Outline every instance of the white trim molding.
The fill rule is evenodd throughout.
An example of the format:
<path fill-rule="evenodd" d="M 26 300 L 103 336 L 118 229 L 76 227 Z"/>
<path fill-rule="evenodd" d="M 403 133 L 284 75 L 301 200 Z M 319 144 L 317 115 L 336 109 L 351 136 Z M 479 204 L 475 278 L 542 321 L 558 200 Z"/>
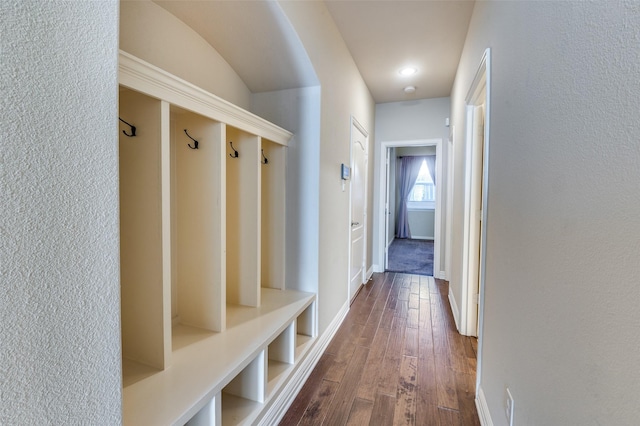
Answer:
<path fill-rule="evenodd" d="M 252 134 L 259 135 L 281 145 L 287 145 L 292 136 L 291 133 L 231 103 L 165 71 L 128 53 L 121 50 L 119 54 L 119 84 L 158 99 L 162 99 L 172 104 L 227 124 Z"/>
<path fill-rule="evenodd" d="M 368 282 L 371 278 L 374 272 L 374 266 L 376 265 L 373 265 L 367 270 L 366 275 L 366 282 Z"/>
<path fill-rule="evenodd" d="M 464 236 L 463 258 L 462 297 L 461 325 L 465 330 L 460 330 L 461 334 L 470 335 L 477 334 L 478 338 L 476 377 L 476 395 L 481 395 L 481 375 L 483 363 L 483 341 L 484 303 L 486 264 L 486 256 L 489 180 L 489 160 L 491 101 L 491 49 L 487 48 L 484 52 L 474 78 L 471 84 L 465 101 L 467 106 L 480 105 L 484 102 L 484 136 L 482 158 L 481 220 L 482 225 L 480 231 L 479 241 L 480 247 L 480 255 L 478 267 L 478 282 L 477 306 L 472 306 L 477 302 L 468 280 L 466 262 L 468 261 L 469 251 L 467 235 Z M 472 312 L 477 312 L 477 322 L 470 317 Z M 472 332 L 473 324 L 478 333 Z M 469 223 L 465 221 L 465 229 Z M 480 96 L 484 92 L 484 99 Z"/>
<path fill-rule="evenodd" d="M 413 235 L 412 234 L 411 239 L 417 240 L 434 241 L 434 237 L 432 236 L 427 236 Z"/>
<path fill-rule="evenodd" d="M 479 387 L 476 394 L 475 403 L 478 413 L 481 426 L 493 426 L 493 423 L 490 414 L 487 402 L 483 391 L 481 387 Z"/>
<path fill-rule="evenodd" d="M 471 336 L 477 336 L 481 326 L 482 315 L 481 311 L 482 305 L 479 301 L 482 296 L 484 285 L 486 243 L 487 205 L 489 188 L 488 165 L 489 160 L 490 110 L 490 49 L 486 49 L 484 53 L 477 71 L 465 98 L 466 148 L 466 159 L 464 183 L 464 209 L 462 265 L 460 334 Z"/>
<path fill-rule="evenodd" d="M 451 286 L 449 286 L 449 290 L 448 297 L 453 316 L 456 327 L 459 331 L 459 326 L 460 312 L 453 293 L 452 290 Z"/>
<path fill-rule="evenodd" d="M 363 230 L 363 257 L 362 262 L 361 283 L 357 290 L 351 295 L 351 288 L 352 278 L 351 274 L 352 266 L 352 249 L 353 239 L 352 223 L 353 189 L 352 191 L 353 180 L 349 178 L 349 208 L 348 221 L 349 237 L 348 256 L 347 283 L 348 295 L 350 302 L 358 293 L 362 287 L 368 280 L 368 272 L 366 263 L 367 259 L 367 246 L 368 212 L 367 208 L 368 204 L 368 197 L 366 189 L 368 186 L 369 136 L 369 132 L 362 126 L 356 118 L 352 115 L 350 119 L 350 155 L 349 164 L 352 170 L 355 168 L 354 163 L 355 159 L 354 154 L 354 136 L 353 131 L 354 127 L 364 136 L 365 142 L 363 146 L 365 155 L 364 174 L 364 183 L 365 191 L 364 195 Z"/>

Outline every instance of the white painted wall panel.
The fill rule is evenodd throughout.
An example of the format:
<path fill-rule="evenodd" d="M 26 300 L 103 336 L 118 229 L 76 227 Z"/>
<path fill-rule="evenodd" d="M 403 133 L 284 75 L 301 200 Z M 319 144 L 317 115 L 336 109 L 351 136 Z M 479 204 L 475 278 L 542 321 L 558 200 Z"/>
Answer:
<path fill-rule="evenodd" d="M 308 54 L 320 82 L 321 92 L 319 163 L 319 306 L 319 331 L 324 331 L 347 301 L 350 223 L 349 218 L 349 190 L 341 191 L 340 163 L 348 164 L 350 159 L 350 116 L 357 119 L 369 133 L 369 183 L 368 210 L 372 211 L 372 191 L 374 123 L 374 105 L 373 100 L 347 48 L 325 6 L 322 2 L 282 2 L 281 7 L 296 31 Z M 366 269 L 371 267 L 372 252 L 368 247 Z M 370 214 L 367 229 L 368 236 L 372 235 L 373 226 Z"/>
<path fill-rule="evenodd" d="M 410 210 L 408 213 L 408 219 L 412 238 L 417 239 L 434 239 L 434 230 L 435 210 Z"/>
<path fill-rule="evenodd" d="M 604 2 L 477 2 L 452 95 L 452 116 L 456 129 L 455 151 L 454 252 L 452 290 L 460 301 L 460 268 L 464 150 L 464 100 L 485 48 L 492 48 L 491 108 L 484 333 L 481 384 L 495 426 L 507 425 L 503 408 L 506 385 L 515 399 L 515 425 L 604 424 L 634 425 L 640 417 L 640 370 L 632 367 L 640 364 L 640 313 L 636 306 L 640 298 L 638 253 L 640 249 L 639 144 L 640 80 L 636 77 L 640 64 L 638 37 L 640 10 L 636 2 L 612 1 Z"/>

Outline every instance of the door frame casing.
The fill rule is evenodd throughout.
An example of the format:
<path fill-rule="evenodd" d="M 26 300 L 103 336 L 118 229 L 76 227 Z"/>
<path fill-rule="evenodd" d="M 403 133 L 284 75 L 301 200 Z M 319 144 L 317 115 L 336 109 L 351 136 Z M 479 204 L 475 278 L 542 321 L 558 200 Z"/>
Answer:
<path fill-rule="evenodd" d="M 465 122 L 466 132 L 464 188 L 462 271 L 462 290 L 461 294 L 462 308 L 460 312 L 460 334 L 477 337 L 479 306 L 479 282 L 482 269 L 482 263 L 480 259 L 483 253 L 481 236 L 484 226 L 484 211 L 485 204 L 481 197 L 484 191 L 485 163 L 480 144 L 484 149 L 484 117 L 478 118 L 478 110 L 484 107 L 486 86 L 484 81 L 480 81 L 473 85 L 466 100 L 465 111 Z M 482 128 L 482 140 L 478 136 L 480 124 Z M 476 212 L 479 200 L 481 215 Z M 479 165 L 482 170 L 477 170 Z"/>
<path fill-rule="evenodd" d="M 386 153 L 389 148 L 405 147 L 436 146 L 436 182 L 442 182 L 443 177 L 442 162 L 442 145 L 443 141 L 440 137 L 436 139 L 402 140 L 390 141 L 381 141 L 378 153 L 380 174 L 379 175 L 379 202 L 377 207 L 378 217 L 383 219 L 378 221 L 378 229 L 374 232 L 377 232 L 379 242 L 375 255 L 378 260 L 377 264 L 384 270 L 385 266 L 385 254 L 387 239 L 385 234 L 388 218 L 385 213 L 386 193 L 385 195 L 388 178 L 386 170 Z M 444 278 L 447 272 L 439 270 L 441 266 L 440 257 L 442 218 L 442 184 L 436 184 L 436 204 L 434 224 L 434 266 L 433 270 L 435 278 Z"/>
<path fill-rule="evenodd" d="M 358 121 L 354 116 L 350 116 L 350 157 L 349 166 L 353 167 L 354 158 L 353 149 L 354 140 L 352 130 L 354 126 L 364 135 L 365 139 L 364 143 L 365 155 L 364 180 L 365 193 L 364 196 L 363 232 L 363 249 L 362 285 L 367 281 L 367 267 L 366 263 L 367 255 L 367 234 L 368 214 L 367 210 L 368 196 L 368 169 L 369 133 Z M 352 234 L 351 230 L 352 212 L 352 181 L 350 178 L 349 183 L 349 213 L 348 218 L 349 222 L 348 267 L 348 276 L 347 281 L 348 299 L 350 303 L 361 288 L 361 285 L 354 294 L 351 294 L 351 262 Z"/>
<path fill-rule="evenodd" d="M 486 269 L 487 226 L 489 185 L 489 163 L 491 96 L 491 49 L 487 48 L 484 52 L 465 99 L 465 117 L 467 130 L 466 149 L 471 150 L 470 144 L 472 143 L 473 123 L 468 123 L 469 111 L 472 117 L 475 108 L 484 104 L 484 120 L 482 174 L 481 223 L 479 240 L 480 254 L 478 265 L 478 294 L 476 303 L 475 290 L 471 289 L 472 284 L 464 273 L 469 261 L 470 248 L 469 243 L 470 232 L 468 218 L 470 202 L 471 173 L 465 173 L 465 218 L 463 240 L 463 248 L 462 301 L 463 305 L 461 313 L 460 333 L 464 335 L 478 335 L 478 344 L 476 378 L 476 395 L 479 395 L 482 365 L 483 343 L 484 301 Z M 471 318 L 471 313 L 477 310 L 477 318 Z M 466 168 L 471 164 L 472 160 L 468 159 Z M 472 305 L 477 303 L 477 308 Z"/>

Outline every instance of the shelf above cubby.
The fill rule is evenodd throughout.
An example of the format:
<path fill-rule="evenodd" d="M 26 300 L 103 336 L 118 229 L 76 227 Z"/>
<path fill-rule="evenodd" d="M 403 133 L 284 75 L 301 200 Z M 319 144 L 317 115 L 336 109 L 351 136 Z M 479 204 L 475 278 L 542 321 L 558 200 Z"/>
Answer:
<path fill-rule="evenodd" d="M 187 345 L 181 345 L 173 351 L 171 367 L 124 387 L 123 401 L 124 425 L 157 424 L 184 424 L 217 395 L 262 351 L 311 306 L 314 306 L 315 295 L 296 291 L 262 288 L 261 303 L 259 308 L 231 305 L 227 306 L 227 330 L 221 334 L 203 330 L 199 334 L 197 329 L 181 326 L 174 330 L 174 340 L 182 341 L 191 339 Z M 194 333 L 191 337 L 183 336 L 181 332 Z M 125 377 L 125 383 L 132 381 Z"/>
<path fill-rule="evenodd" d="M 124 51 L 120 51 L 119 58 L 119 83 L 123 86 L 128 87 L 152 97 L 164 100 L 174 105 L 235 127 L 252 134 L 261 136 L 281 145 L 287 145 L 292 136 L 290 132 L 275 125 L 266 120 L 204 90 Z"/>

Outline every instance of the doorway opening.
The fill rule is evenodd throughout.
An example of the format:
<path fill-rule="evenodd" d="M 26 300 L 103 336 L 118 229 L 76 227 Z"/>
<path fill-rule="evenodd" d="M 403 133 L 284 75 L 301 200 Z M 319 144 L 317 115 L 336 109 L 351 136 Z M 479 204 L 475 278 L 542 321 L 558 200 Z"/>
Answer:
<path fill-rule="evenodd" d="M 398 141 L 382 142 L 380 148 L 381 174 L 379 215 L 382 219 L 378 231 L 380 245 L 378 254 L 383 270 L 440 277 L 441 271 L 440 263 L 441 197 L 442 168 L 441 139 Z"/>

